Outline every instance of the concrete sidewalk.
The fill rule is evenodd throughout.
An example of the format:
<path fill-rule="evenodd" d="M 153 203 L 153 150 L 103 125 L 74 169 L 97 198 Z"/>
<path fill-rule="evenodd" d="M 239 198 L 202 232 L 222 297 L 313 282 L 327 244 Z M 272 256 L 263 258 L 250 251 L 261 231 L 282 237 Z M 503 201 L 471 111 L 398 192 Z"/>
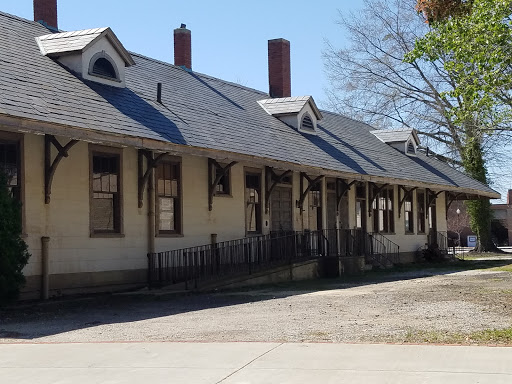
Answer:
<path fill-rule="evenodd" d="M 105 383 L 144 383 L 148 384 L 165 383 L 238 383 L 242 384 L 299 383 L 349 383 L 353 384 L 394 383 L 472 383 L 489 384 L 512 383 L 512 348 L 486 347 L 403 345 L 337 344 L 225 343 L 142 343 L 35 344 L 0 344 L 0 376 L 3 383 L 31 384 L 62 383 L 82 384 Z"/>

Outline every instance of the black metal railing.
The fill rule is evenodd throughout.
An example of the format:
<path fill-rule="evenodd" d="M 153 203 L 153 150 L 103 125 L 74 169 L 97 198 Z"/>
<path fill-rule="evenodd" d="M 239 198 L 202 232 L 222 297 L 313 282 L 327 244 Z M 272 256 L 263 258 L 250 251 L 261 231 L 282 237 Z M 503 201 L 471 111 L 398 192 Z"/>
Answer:
<path fill-rule="evenodd" d="M 428 246 L 436 248 L 442 251 L 447 251 L 448 249 L 448 239 L 447 232 L 442 232 L 430 231 L 428 235 Z"/>
<path fill-rule="evenodd" d="M 390 239 L 379 233 L 371 233 L 368 235 L 372 238 L 373 244 L 373 254 L 383 255 L 381 256 L 387 264 L 390 265 L 396 264 L 400 262 L 400 256 L 399 258 L 400 249 L 399 245 L 392 241 Z"/>
<path fill-rule="evenodd" d="M 368 233 L 360 229 L 340 229 L 338 230 L 328 230 L 324 231 L 326 237 L 329 241 L 329 249 L 327 256 L 332 255 L 342 257 L 354 257 L 365 256 L 368 262 L 379 264 L 383 266 L 389 266 L 399 262 L 399 246 L 388 238 L 378 233 Z"/>
<path fill-rule="evenodd" d="M 273 234 L 250 237 L 241 239 L 175 250 L 148 254 L 148 283 L 150 287 L 161 286 L 171 284 L 184 283 L 187 290 L 191 283 L 195 288 L 199 282 L 255 273 L 264 269 L 290 264 L 297 261 L 314 259 L 326 255 L 329 249 L 329 242 L 325 235 L 322 231 L 306 231 L 302 232 L 292 232 L 284 234 Z"/>
<path fill-rule="evenodd" d="M 199 282 L 250 274 L 274 267 L 291 264 L 297 261 L 309 260 L 324 257 L 365 257 L 367 262 L 385 267 L 399 262 L 399 246 L 381 234 L 375 233 L 368 233 L 359 229 L 334 229 L 330 230 L 305 231 L 301 232 L 280 232 L 211 244 L 169 251 L 148 254 L 148 283 L 150 287 L 161 286 L 180 283 L 184 283 L 186 289 L 196 287 Z"/>
<path fill-rule="evenodd" d="M 329 256 L 349 257 L 354 256 L 364 256 L 369 251 L 370 247 L 369 239 L 367 233 L 358 229 L 332 229 L 330 230 L 324 230 L 323 232 L 328 240 L 329 248 L 327 254 Z"/>

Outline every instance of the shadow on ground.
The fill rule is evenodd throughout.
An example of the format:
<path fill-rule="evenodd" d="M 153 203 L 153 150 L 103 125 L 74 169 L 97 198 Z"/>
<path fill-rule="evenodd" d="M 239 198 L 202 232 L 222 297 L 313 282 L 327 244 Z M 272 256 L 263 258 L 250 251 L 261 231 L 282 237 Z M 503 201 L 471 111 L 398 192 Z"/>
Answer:
<path fill-rule="evenodd" d="M 478 260 L 462 261 L 446 264 L 413 264 L 382 271 L 371 271 L 361 275 L 346 275 L 339 278 L 294 282 L 218 292 L 198 293 L 193 292 L 178 294 L 169 291 L 169 295 L 162 295 L 160 290 L 146 295 L 136 294 L 107 294 L 64 299 L 56 299 L 46 302 L 22 303 L 0 310 L 0 339 L 21 340 L 34 340 L 47 336 L 109 324 L 125 323 L 170 316 L 191 312 L 263 301 L 326 290 L 342 289 L 394 281 L 424 278 L 476 269 L 491 269 L 511 265 L 512 260 Z"/>

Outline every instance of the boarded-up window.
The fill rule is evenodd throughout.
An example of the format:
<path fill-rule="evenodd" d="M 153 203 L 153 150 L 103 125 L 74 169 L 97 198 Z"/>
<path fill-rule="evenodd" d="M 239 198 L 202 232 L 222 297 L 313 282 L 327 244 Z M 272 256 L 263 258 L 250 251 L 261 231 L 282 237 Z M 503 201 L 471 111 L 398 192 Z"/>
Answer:
<path fill-rule="evenodd" d="M 91 229 L 93 233 L 121 233 L 120 206 L 120 155 L 107 153 L 98 153 L 94 152 L 92 159 L 92 193 L 90 218 L 91 222 Z"/>
<path fill-rule="evenodd" d="M 245 177 L 245 188 L 246 210 L 246 229 L 248 233 L 261 233 L 262 228 L 261 223 L 261 174 L 251 174 L 247 173 Z"/>
<path fill-rule="evenodd" d="M 176 161 L 166 161 L 158 165 L 156 175 L 157 191 L 157 219 L 158 230 L 159 234 L 181 234 L 181 170 L 180 162 Z"/>

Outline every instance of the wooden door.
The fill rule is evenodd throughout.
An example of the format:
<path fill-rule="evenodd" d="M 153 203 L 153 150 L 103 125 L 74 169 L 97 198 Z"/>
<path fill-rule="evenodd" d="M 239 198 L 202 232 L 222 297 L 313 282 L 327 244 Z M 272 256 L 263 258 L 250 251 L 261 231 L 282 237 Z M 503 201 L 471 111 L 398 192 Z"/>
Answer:
<path fill-rule="evenodd" d="M 271 202 L 271 209 L 270 213 L 271 219 L 271 232 L 284 232 L 293 231 L 292 212 L 292 188 L 277 186 L 272 193 Z"/>

